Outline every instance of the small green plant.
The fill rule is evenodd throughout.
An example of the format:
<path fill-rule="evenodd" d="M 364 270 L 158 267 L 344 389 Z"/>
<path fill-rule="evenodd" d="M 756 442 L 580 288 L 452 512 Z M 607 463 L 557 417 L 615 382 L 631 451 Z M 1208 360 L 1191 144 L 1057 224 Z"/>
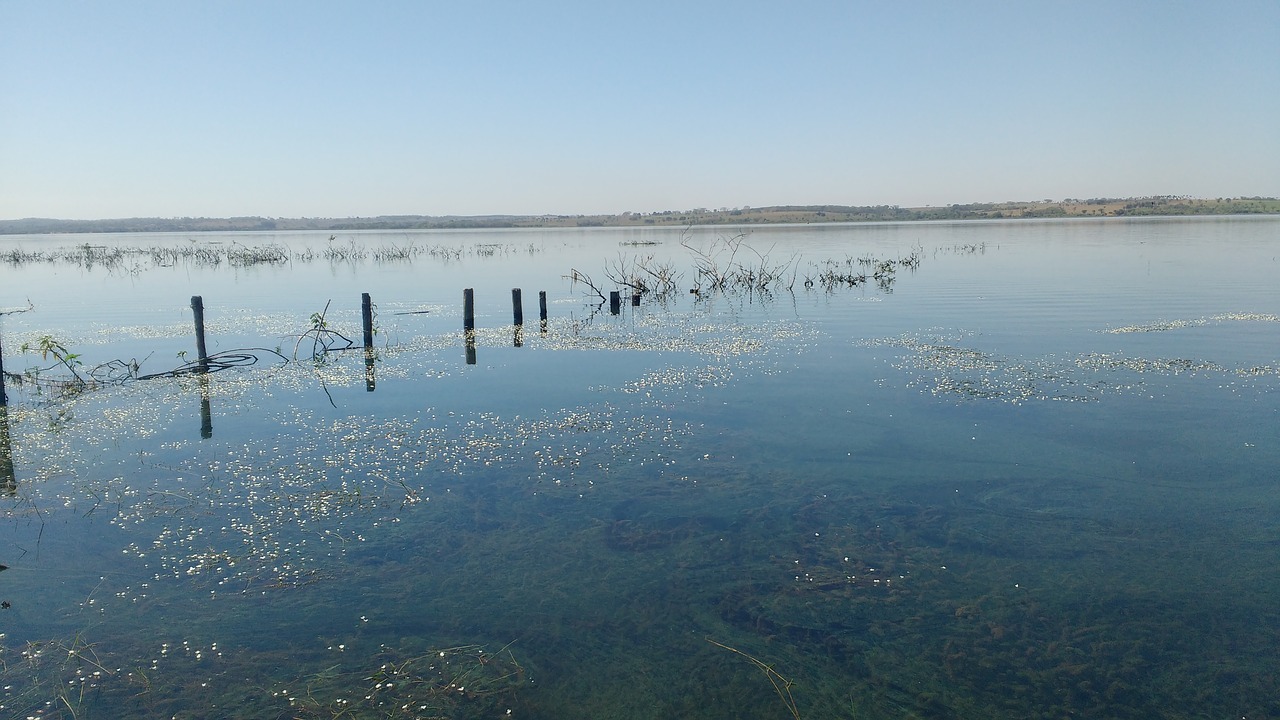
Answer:
<path fill-rule="evenodd" d="M 332 329 L 328 325 L 326 317 L 330 302 L 326 302 L 323 311 L 313 313 L 310 317 L 310 327 L 298 337 L 294 350 L 293 357 L 297 359 L 302 342 L 309 337 L 312 341 L 311 359 L 315 362 L 321 364 L 327 362 L 327 353 L 335 351 L 350 349 L 355 346 L 354 342 L 341 333 Z"/>
<path fill-rule="evenodd" d="M 43 361 L 48 361 L 51 355 L 54 360 L 53 364 L 45 368 L 36 368 L 27 372 L 34 376 L 60 366 L 68 371 L 74 379 L 75 383 L 82 386 L 88 383 L 77 369 L 82 363 L 79 354 L 72 352 L 60 341 L 49 335 L 43 335 L 34 344 L 29 342 L 23 343 L 20 347 L 21 353 L 34 352 L 39 352 Z"/>
<path fill-rule="evenodd" d="M 791 691 L 795 684 L 777 672 L 774 667 L 751 655 L 736 648 L 721 643 L 707 636 L 706 639 L 709 643 L 743 657 L 764 672 L 776 693 L 794 720 L 801 720 L 801 716 L 796 702 Z"/>

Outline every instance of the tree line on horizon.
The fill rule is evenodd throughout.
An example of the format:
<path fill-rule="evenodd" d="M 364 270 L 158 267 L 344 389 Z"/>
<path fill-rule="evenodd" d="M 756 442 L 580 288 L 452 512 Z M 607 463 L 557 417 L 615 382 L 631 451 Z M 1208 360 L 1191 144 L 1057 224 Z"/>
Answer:
<path fill-rule="evenodd" d="M 355 230 L 582 227 L 839 222 L 873 222 L 1037 218 L 1214 215 L 1225 214 L 1280 214 L 1280 199 L 1263 196 L 1207 199 L 1182 196 L 1154 196 L 1138 198 L 1106 198 L 974 203 L 905 208 L 894 205 L 857 206 L 835 205 L 789 205 L 668 211 L 606 215 L 514 215 L 446 216 L 401 215 L 361 218 L 277 218 L 256 216 L 221 218 L 192 217 L 79 220 L 32 218 L 0 221 L 0 234 L 274 231 L 342 231 Z"/>

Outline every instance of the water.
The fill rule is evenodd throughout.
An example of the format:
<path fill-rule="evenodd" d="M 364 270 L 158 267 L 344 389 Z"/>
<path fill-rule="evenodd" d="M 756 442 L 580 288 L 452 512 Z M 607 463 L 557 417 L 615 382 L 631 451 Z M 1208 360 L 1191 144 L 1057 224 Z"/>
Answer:
<path fill-rule="evenodd" d="M 139 360 L 142 374 L 174 369 L 194 353 L 189 298 L 203 295 L 211 352 L 253 347 L 259 363 L 211 374 L 109 384 L 77 395 L 60 391 L 60 367 L 10 389 L 5 425 L 13 474 L 0 528 L 4 716 L 491 717 L 566 718 L 914 717 L 1264 717 L 1280 715 L 1273 651 L 1280 641 L 1276 564 L 1280 530 L 1278 219 L 1215 218 L 749 228 L 732 262 L 752 269 L 787 267 L 768 292 L 708 289 L 697 264 L 727 267 L 737 228 L 373 233 L 8 237 L 0 303 L 0 327 L 7 372 L 55 364 L 19 347 L 52 335 L 90 368 L 114 359 Z M 137 253 L 107 264 L 35 259 L 33 253 L 90 244 L 109 248 L 284 247 L 289 263 L 156 263 Z M 608 292 L 610 271 L 650 256 L 649 266 L 682 272 L 676 291 L 613 315 L 569 276 L 575 268 Z M 362 291 L 377 303 L 377 357 L 370 372 L 359 349 L 309 361 L 312 312 L 358 343 Z M 816 278 L 827 265 L 872 275 L 876 262 L 906 260 L 882 281 L 830 288 Z M 325 259 L 326 249 L 433 248 L 406 260 Z M 478 331 L 471 365 L 460 332 L 462 287 L 476 288 Z M 524 331 L 511 326 L 510 288 L 524 288 Z M 547 333 L 537 325 L 537 291 L 549 293 Z"/>

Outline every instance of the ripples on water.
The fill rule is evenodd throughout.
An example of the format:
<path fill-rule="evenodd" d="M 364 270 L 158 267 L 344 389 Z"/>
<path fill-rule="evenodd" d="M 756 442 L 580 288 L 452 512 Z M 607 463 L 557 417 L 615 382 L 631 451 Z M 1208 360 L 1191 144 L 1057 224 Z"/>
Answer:
<path fill-rule="evenodd" d="M 325 237 L 239 237 L 242 245 L 281 243 L 299 260 L 256 267 L 88 268 L 47 263 L 5 268 L 5 307 L 33 309 L 0 317 L 6 371 L 43 364 L 17 347 L 52 333 L 92 363 L 135 356 L 149 372 L 175 367 L 190 346 L 190 295 L 204 295 L 210 339 L 218 350 L 259 346 L 264 362 L 211 375 L 124 383 L 74 395 L 12 383 L 3 422 L 11 467 L 0 539 L 0 651 L 4 713 L 19 717 L 101 717 L 241 714 L 256 717 L 698 717 L 1107 717 L 1280 715 L 1273 652 L 1280 639 L 1274 568 L 1280 522 L 1275 491 L 1279 313 L 1272 218 L 1166 221 L 934 224 L 754 229 L 746 241 L 806 271 L 919 255 L 919 267 L 898 267 L 892 283 L 690 295 L 681 291 L 612 316 L 564 278 L 574 267 L 600 280 L 634 235 L 606 231 L 357 235 L 338 247 L 456 247 L 386 262 L 324 259 Z M 360 291 L 374 294 L 379 330 L 372 370 L 359 351 L 285 363 L 314 312 L 358 338 Z M 678 232 L 652 231 L 642 251 L 694 273 Z M 480 297 L 472 365 L 461 341 L 460 291 L 465 284 Z M 525 286 L 525 330 L 511 327 L 510 287 Z M 550 295 L 547 333 L 536 325 L 536 290 Z M 693 242 L 711 243 L 724 230 L 696 229 Z M 30 249 L 40 238 L 6 240 Z"/>

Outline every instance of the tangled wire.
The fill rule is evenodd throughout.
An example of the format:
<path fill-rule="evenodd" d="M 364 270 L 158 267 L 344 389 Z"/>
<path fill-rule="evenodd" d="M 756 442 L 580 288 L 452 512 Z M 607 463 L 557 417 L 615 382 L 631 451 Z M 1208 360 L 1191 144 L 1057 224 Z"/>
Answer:
<path fill-rule="evenodd" d="M 146 380 L 160 378 L 169 378 L 218 372 L 232 368 L 254 366 L 260 359 L 256 353 L 268 353 L 277 357 L 286 364 L 290 360 L 278 351 L 264 348 L 245 348 L 228 350 L 210 355 L 204 360 L 189 361 L 172 370 L 142 375 L 135 375 L 137 366 L 115 361 L 105 364 L 114 367 L 132 368 L 133 372 L 117 379 L 113 378 L 112 382 L 124 382 L 130 380 Z"/>

